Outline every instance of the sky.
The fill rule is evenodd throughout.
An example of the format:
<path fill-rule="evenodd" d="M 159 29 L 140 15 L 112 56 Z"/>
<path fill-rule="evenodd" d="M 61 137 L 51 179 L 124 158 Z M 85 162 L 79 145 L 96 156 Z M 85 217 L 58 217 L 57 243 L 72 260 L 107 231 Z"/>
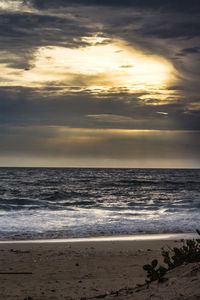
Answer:
<path fill-rule="evenodd" d="M 196 168 L 200 168 L 200 13 L 200 0 L 170 0 L 166 1 L 152 0 L 56 0 L 0 0 L 0 166 L 24 166 L 75 167 Z"/>

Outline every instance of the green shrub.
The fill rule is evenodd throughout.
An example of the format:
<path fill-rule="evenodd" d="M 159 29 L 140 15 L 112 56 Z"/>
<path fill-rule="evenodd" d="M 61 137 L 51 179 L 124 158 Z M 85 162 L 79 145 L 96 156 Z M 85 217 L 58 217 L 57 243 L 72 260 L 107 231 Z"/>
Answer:
<path fill-rule="evenodd" d="M 191 240 L 182 240 L 183 245 L 179 248 L 175 247 L 171 251 L 162 251 L 162 255 L 164 259 L 164 263 L 168 266 L 168 269 L 172 269 L 183 264 L 184 263 L 199 262 L 200 260 L 200 239 L 196 239 Z M 197 232 L 200 236 L 200 232 L 198 229 Z"/>
<path fill-rule="evenodd" d="M 182 240 L 183 245 L 179 248 L 175 247 L 169 251 L 165 251 L 165 250 L 162 251 L 162 255 L 164 260 L 164 262 L 167 266 L 167 268 L 163 266 L 158 266 L 158 262 L 155 258 L 151 264 L 147 264 L 143 266 L 143 268 L 147 273 L 147 278 L 150 279 L 145 281 L 147 282 L 151 282 L 156 280 L 161 281 L 161 280 L 168 270 L 170 270 L 185 263 L 198 262 L 200 262 L 200 239 L 194 239 L 192 240 Z M 196 230 L 199 235 L 200 235 L 200 230 Z"/>
<path fill-rule="evenodd" d="M 146 272 L 147 270 L 147 278 L 151 279 L 150 280 L 146 280 L 146 282 L 156 281 L 155 280 L 161 281 L 161 278 L 166 274 L 167 270 L 165 267 L 161 266 L 157 268 L 156 268 L 158 264 L 158 262 L 155 258 L 151 263 L 152 264 L 147 264 L 143 266 L 143 268 Z"/>

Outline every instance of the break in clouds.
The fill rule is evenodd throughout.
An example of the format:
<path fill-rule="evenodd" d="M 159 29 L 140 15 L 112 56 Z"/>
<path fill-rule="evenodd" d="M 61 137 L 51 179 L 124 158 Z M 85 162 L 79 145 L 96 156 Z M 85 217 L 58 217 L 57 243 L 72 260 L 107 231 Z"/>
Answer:
<path fill-rule="evenodd" d="M 103 166 L 143 166 L 158 167 L 163 166 L 194 167 L 199 166 L 199 111 L 200 25 L 200 5 L 198 1 L 130 1 L 41 1 L 37 0 L 23 1 L 0 0 L 0 137 L 0 165 L 71 165 Z"/>

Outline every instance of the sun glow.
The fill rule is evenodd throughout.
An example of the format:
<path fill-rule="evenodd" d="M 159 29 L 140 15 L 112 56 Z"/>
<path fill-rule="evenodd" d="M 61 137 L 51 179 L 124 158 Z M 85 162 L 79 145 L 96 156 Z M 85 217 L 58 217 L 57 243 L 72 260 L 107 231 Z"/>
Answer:
<path fill-rule="evenodd" d="M 87 46 L 78 48 L 54 47 L 41 47 L 36 51 L 32 69 L 20 70 L 16 70 L 12 73 L 9 67 L 4 67 L 4 74 L 9 76 L 10 85 L 15 84 L 23 86 L 44 87 L 48 85 L 56 85 L 61 92 L 66 91 L 72 87 L 83 89 L 88 89 L 92 91 L 100 91 L 104 92 L 111 89 L 118 90 L 124 89 L 128 92 L 146 91 L 150 92 L 161 89 L 165 89 L 169 83 L 174 79 L 174 70 L 172 64 L 165 59 L 154 55 L 147 55 L 134 49 L 126 44 L 122 41 L 108 41 L 102 38 L 84 38 L 83 41 L 87 42 Z"/>
<path fill-rule="evenodd" d="M 24 12 L 29 12 L 34 11 L 34 8 L 29 5 L 30 4 L 29 1 L 17 0 L 1 0 L 0 3 L 0 12 L 1 10 L 5 12 L 5 11 L 10 12 L 19 12 L 17 11 Z"/>

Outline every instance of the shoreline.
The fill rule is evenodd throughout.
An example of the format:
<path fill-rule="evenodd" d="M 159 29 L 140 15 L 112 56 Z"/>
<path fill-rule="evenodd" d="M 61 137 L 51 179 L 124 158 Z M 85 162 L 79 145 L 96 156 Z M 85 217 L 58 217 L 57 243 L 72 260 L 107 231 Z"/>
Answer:
<path fill-rule="evenodd" d="M 143 234 L 139 235 L 139 234 L 135 235 L 109 236 L 89 237 L 77 238 L 62 238 L 54 239 L 56 238 L 50 239 L 36 239 L 30 240 L 32 239 L 26 240 L 0 240 L 0 244 L 27 244 L 32 243 L 30 244 L 39 243 L 77 243 L 98 242 L 103 242 L 122 241 L 120 242 L 127 241 L 163 241 L 167 240 L 171 241 L 174 240 L 189 239 L 198 238 L 198 237 L 197 233 L 166 233 L 162 234 Z"/>

